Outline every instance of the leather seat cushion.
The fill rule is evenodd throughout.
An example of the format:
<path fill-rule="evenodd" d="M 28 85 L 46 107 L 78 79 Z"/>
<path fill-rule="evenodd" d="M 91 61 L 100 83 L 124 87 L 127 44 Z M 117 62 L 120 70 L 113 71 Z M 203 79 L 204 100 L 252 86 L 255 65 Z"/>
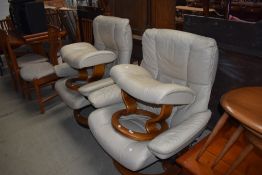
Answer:
<path fill-rule="evenodd" d="M 66 63 L 62 63 L 54 66 L 55 72 L 58 77 L 64 77 L 77 76 L 78 74 L 78 70 L 74 69 L 69 65 Z"/>
<path fill-rule="evenodd" d="M 75 110 L 75 109 L 79 109 L 84 107 L 90 104 L 90 102 L 82 95 L 78 92 L 77 91 L 73 91 L 71 90 L 66 87 L 65 83 L 67 79 L 59 79 L 55 84 L 55 88 L 57 92 L 64 102 L 66 104 L 71 108 Z"/>
<path fill-rule="evenodd" d="M 97 110 L 91 113 L 88 119 L 89 127 L 94 136 L 102 147 L 104 148 L 106 152 L 110 154 L 114 159 L 132 171 L 136 171 L 156 161 L 158 159 L 147 149 L 148 141 L 140 142 L 130 139 L 126 137 L 115 131 L 115 130 L 112 126 L 111 121 L 112 115 L 114 112 L 124 108 L 124 105 L 116 105 L 104 108 L 97 109 Z M 143 118 L 140 120 L 136 120 L 132 122 L 128 119 L 120 121 L 125 126 L 131 129 L 136 131 L 143 132 L 142 126 L 144 122 Z"/>
<path fill-rule="evenodd" d="M 41 62 L 43 63 L 38 63 L 26 65 L 21 68 L 20 70 L 20 74 L 22 78 L 23 79 L 27 81 L 32 81 L 32 80 L 41 78 L 52 74 L 56 72 L 54 70 L 53 65 L 47 62 Z"/>
<path fill-rule="evenodd" d="M 43 62 L 48 61 L 48 58 L 45 57 L 41 55 L 35 54 L 27 54 L 25 55 L 24 55 L 20 57 L 17 58 L 17 62 L 19 67 L 22 67 L 28 64 L 33 64 Z"/>

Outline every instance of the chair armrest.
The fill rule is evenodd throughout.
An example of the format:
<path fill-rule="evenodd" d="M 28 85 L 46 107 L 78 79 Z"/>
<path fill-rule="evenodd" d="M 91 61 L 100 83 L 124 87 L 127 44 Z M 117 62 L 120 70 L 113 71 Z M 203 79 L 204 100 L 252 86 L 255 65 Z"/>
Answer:
<path fill-rule="evenodd" d="M 164 132 L 153 139 L 148 145 L 149 150 L 155 155 L 160 158 L 162 159 L 166 159 L 172 156 L 181 150 L 193 141 L 203 129 L 205 127 L 209 120 L 211 115 L 211 111 L 210 110 L 203 112 L 195 114 L 194 114 L 186 120 L 181 123 L 173 128 L 170 129 Z"/>
<path fill-rule="evenodd" d="M 97 108 L 105 107 L 106 106 L 115 104 L 123 102 L 122 99 L 121 93 L 121 89 L 115 84 L 112 85 L 101 89 L 100 89 L 89 94 L 88 99 L 93 106 Z"/>
<path fill-rule="evenodd" d="M 109 86 L 114 84 L 114 81 L 110 78 L 105 78 L 107 79 L 103 79 L 96 81 L 92 82 L 80 87 L 78 90 L 82 95 L 87 96 L 91 93 L 102 88 Z"/>
<path fill-rule="evenodd" d="M 81 43 L 76 43 L 67 45 L 61 48 L 60 52 L 62 57 L 64 61 L 74 68 L 79 69 L 81 69 L 97 65 L 109 63 L 115 60 L 116 56 L 114 52 L 110 51 L 104 50 L 101 51 L 96 49 L 95 47 L 88 43 L 80 42 Z"/>
<path fill-rule="evenodd" d="M 64 63 L 54 66 L 55 72 L 58 77 L 68 77 L 77 76 L 78 74 L 78 70 L 74 69 L 66 63 Z"/>
<path fill-rule="evenodd" d="M 193 102 L 195 98 L 194 92 L 188 87 L 172 83 L 163 83 L 152 78 L 151 74 L 146 70 L 142 67 L 135 65 L 127 64 L 115 65 L 111 70 L 110 74 L 112 78 L 119 87 L 130 95 L 136 98 L 149 103 L 160 104 L 174 104 L 178 105 L 185 104 L 189 104 Z"/>

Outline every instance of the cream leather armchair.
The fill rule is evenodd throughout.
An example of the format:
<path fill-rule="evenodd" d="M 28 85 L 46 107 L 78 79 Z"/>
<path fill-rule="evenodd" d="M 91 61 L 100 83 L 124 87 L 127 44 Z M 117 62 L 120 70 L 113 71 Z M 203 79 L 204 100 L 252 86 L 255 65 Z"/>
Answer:
<path fill-rule="evenodd" d="M 138 171 L 152 164 L 160 159 L 166 159 L 176 154 L 195 140 L 198 135 L 202 132 L 210 118 L 211 112 L 208 108 L 209 99 L 216 72 L 218 57 L 218 51 L 215 39 L 213 39 L 189 33 L 179 31 L 164 29 L 149 29 L 145 31 L 142 39 L 143 49 L 143 58 L 141 66 L 127 64 L 114 66 L 111 70 L 111 76 L 116 84 L 96 91 L 89 95 L 89 101 L 95 106 L 100 108 L 90 114 L 88 119 L 89 127 L 94 136 L 103 148 L 118 164 L 118 168 L 122 174 Z"/>
<path fill-rule="evenodd" d="M 60 52 L 64 63 L 55 67 L 56 75 L 64 78 L 56 82 L 55 88 L 61 98 L 68 106 L 74 110 L 74 116 L 78 123 L 87 127 L 87 121 L 85 117 L 81 115 L 81 110 L 91 104 L 87 99 L 87 96 L 92 92 L 98 89 L 114 84 L 113 80 L 109 76 L 109 71 L 112 66 L 118 64 L 126 64 L 130 62 L 132 47 L 132 34 L 128 19 L 106 16 L 99 16 L 94 19 L 93 23 L 94 45 L 82 42 L 68 45 L 63 47 Z M 83 80 L 82 84 L 75 84 L 79 80 Z"/>

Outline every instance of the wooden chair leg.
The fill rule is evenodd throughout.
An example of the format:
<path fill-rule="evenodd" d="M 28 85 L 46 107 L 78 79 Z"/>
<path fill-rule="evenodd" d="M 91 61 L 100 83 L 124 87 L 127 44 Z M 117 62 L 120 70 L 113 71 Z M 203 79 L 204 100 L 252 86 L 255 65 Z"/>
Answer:
<path fill-rule="evenodd" d="M 230 148 L 236 141 L 239 137 L 243 130 L 243 128 L 240 124 L 239 127 L 237 129 L 230 138 L 226 144 L 223 149 L 213 162 L 212 161 L 211 168 L 214 168 L 217 164 L 220 161 Z"/>
<path fill-rule="evenodd" d="M 31 100 L 32 99 L 30 91 L 30 82 L 24 81 L 23 82 L 23 89 L 25 98 Z"/>
<path fill-rule="evenodd" d="M 0 56 L 0 76 L 3 76 L 3 66 L 4 66 L 1 55 Z"/>
<path fill-rule="evenodd" d="M 27 87 L 27 82 L 23 80 L 21 82 L 22 90 L 22 94 L 23 98 L 27 99 L 27 92 L 28 94 Z"/>
<path fill-rule="evenodd" d="M 12 83 L 14 88 L 17 93 L 18 91 L 17 87 L 18 87 L 14 73 L 14 71 L 13 73 L 10 69 L 10 74 L 12 78 Z"/>
<path fill-rule="evenodd" d="M 26 82 L 26 85 L 27 97 L 29 100 L 33 100 L 32 99 L 30 88 L 30 84 L 31 86 L 30 82 Z"/>
<path fill-rule="evenodd" d="M 33 79 L 33 84 L 35 89 L 36 95 L 37 100 L 40 108 L 40 112 L 43 114 L 45 111 L 44 107 L 44 103 L 43 103 L 41 94 L 40 87 L 38 83 L 38 81 L 36 78 L 34 81 Z"/>
<path fill-rule="evenodd" d="M 252 150 L 254 147 L 252 144 L 248 144 L 245 148 L 241 153 L 230 167 L 226 173 L 224 174 L 226 175 L 230 175 L 234 170 L 244 159 Z"/>
<path fill-rule="evenodd" d="M 226 113 L 225 112 L 219 120 L 212 132 L 208 138 L 208 139 L 205 143 L 201 150 L 199 152 L 196 157 L 197 162 L 198 161 L 204 152 L 210 144 L 220 130 L 224 125 L 229 117 L 230 116 Z"/>
<path fill-rule="evenodd" d="M 23 92 L 22 87 L 21 78 L 19 72 L 15 71 L 14 74 L 15 80 L 16 88 L 19 93 L 20 90 L 21 94 Z"/>

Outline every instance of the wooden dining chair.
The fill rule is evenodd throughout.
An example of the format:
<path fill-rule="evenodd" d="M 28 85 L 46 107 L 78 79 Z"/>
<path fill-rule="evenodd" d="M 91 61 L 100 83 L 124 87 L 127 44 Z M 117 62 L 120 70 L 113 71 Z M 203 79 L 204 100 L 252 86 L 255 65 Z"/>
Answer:
<path fill-rule="evenodd" d="M 10 17 L 7 16 L 5 19 L 0 20 L 0 29 L 7 31 L 11 31 L 14 30 L 14 26 Z"/>
<path fill-rule="evenodd" d="M 61 20 L 59 15 L 58 10 L 58 9 L 54 7 L 50 8 L 52 7 L 48 8 L 45 8 L 46 17 L 47 21 L 47 24 L 50 25 L 58 26 L 61 29 L 59 30 L 64 30 L 64 27 Z"/>
<path fill-rule="evenodd" d="M 64 28 L 67 32 L 69 39 L 73 42 L 80 42 L 80 40 L 78 28 L 78 24 L 77 20 L 78 20 L 77 14 L 77 10 L 75 9 L 63 7 L 64 8 L 60 8 L 57 10 L 58 12 L 59 17 Z"/>
<path fill-rule="evenodd" d="M 48 59 L 45 55 L 41 55 L 33 53 L 24 54 L 23 56 L 18 57 L 17 54 L 14 49 L 11 45 L 9 41 L 10 41 L 10 36 L 7 31 L 0 29 L 0 45 L 3 51 L 11 77 L 12 77 L 14 87 L 16 91 L 20 91 L 23 92 L 21 84 L 20 74 L 20 70 L 22 67 L 27 65 L 30 64 L 38 63 L 47 61 Z"/>
<path fill-rule="evenodd" d="M 59 28 L 54 26 L 49 26 L 48 32 L 49 52 L 49 62 L 43 62 L 24 66 L 20 71 L 20 74 L 23 81 L 23 85 L 26 96 L 30 96 L 30 85 L 29 87 L 30 83 L 34 89 L 36 93 L 37 102 L 38 102 L 40 109 L 41 113 L 44 113 L 45 111 L 44 105 L 47 101 L 52 99 L 57 96 L 56 92 L 51 93 L 51 95 L 44 97 L 42 96 L 41 89 L 42 87 L 50 85 L 53 86 L 55 82 L 58 78 L 55 73 L 54 68 L 53 66 L 58 64 L 57 56 L 57 52 L 60 46 L 59 38 L 60 38 Z"/>
<path fill-rule="evenodd" d="M 0 29 L 5 31 L 9 31 L 14 29 L 13 24 L 10 18 L 11 17 L 7 17 L 4 19 L 0 20 Z M 2 77 L 3 73 L 3 69 L 4 65 L 3 63 L 2 56 L 4 53 L 2 49 L 2 46 L 0 49 L 0 74 Z"/>

